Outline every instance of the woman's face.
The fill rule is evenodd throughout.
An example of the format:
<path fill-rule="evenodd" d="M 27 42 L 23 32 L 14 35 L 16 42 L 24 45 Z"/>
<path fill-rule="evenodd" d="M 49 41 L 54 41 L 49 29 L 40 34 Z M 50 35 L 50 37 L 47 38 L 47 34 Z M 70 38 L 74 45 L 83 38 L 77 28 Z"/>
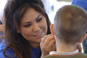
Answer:
<path fill-rule="evenodd" d="M 32 45 L 35 44 L 39 44 L 41 40 L 41 38 L 47 34 L 47 25 L 46 18 L 40 13 L 36 11 L 32 8 L 29 8 L 25 13 L 21 21 L 20 30 L 18 30 L 18 33 L 21 33 L 24 38 Z"/>

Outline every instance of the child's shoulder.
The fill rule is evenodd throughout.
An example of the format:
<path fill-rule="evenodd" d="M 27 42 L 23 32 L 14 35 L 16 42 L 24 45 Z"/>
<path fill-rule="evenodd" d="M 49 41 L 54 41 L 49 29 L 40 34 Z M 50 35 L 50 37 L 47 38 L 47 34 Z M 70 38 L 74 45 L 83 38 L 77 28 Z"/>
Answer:
<path fill-rule="evenodd" d="M 78 54 L 81 56 L 79 57 L 87 58 L 87 54 L 82 53 Z"/>
<path fill-rule="evenodd" d="M 42 58 L 87 58 L 87 54 L 79 53 L 79 54 L 71 56 L 64 56 L 66 57 L 62 56 L 56 56 L 48 55 Z"/>
<path fill-rule="evenodd" d="M 56 58 L 54 56 L 48 55 L 44 57 L 42 58 Z"/>

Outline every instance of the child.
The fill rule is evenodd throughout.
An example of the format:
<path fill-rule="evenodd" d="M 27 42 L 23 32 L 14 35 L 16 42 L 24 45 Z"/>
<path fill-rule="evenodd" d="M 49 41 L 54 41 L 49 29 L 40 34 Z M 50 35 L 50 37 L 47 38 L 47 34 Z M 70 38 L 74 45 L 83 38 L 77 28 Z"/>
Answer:
<path fill-rule="evenodd" d="M 54 35 L 56 43 L 56 51 L 51 51 L 49 55 L 45 56 L 45 58 L 87 58 L 87 55 L 85 54 L 79 53 L 78 49 L 77 48 L 77 44 L 80 43 L 85 39 L 86 35 L 85 33 L 87 29 L 87 14 L 85 10 L 78 6 L 74 5 L 68 5 L 64 6 L 57 11 L 54 21 L 54 26 L 53 24 L 49 27 L 51 27 L 50 30 L 51 28 L 51 33 Z"/>

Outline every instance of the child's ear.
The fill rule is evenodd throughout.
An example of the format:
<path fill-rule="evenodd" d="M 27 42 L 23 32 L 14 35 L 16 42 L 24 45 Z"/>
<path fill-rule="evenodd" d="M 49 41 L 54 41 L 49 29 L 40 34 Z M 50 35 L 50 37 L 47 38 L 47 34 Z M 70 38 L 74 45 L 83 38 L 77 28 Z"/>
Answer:
<path fill-rule="evenodd" d="M 50 30 L 52 35 L 55 35 L 54 28 L 54 24 L 51 24 L 50 26 Z"/>
<path fill-rule="evenodd" d="M 79 43 L 80 43 L 86 38 L 87 34 L 84 34 L 80 40 L 79 39 Z"/>

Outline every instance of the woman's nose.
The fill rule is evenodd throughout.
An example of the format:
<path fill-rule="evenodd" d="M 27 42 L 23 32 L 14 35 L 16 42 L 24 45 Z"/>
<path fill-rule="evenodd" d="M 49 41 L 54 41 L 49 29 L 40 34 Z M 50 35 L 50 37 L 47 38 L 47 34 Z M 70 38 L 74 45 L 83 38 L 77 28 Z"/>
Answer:
<path fill-rule="evenodd" d="M 33 32 L 38 33 L 40 30 L 40 26 L 38 24 L 34 24 L 33 28 Z"/>

